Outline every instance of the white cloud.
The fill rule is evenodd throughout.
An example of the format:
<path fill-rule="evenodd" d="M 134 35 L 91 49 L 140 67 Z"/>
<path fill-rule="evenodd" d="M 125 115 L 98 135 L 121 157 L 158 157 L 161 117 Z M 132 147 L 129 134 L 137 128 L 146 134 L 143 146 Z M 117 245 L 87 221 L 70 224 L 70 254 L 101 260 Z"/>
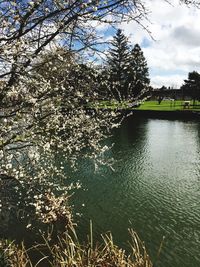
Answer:
<path fill-rule="evenodd" d="M 155 40 L 153 40 L 149 34 L 137 24 L 133 22 L 126 24 L 122 24 L 121 27 L 124 31 L 126 35 L 130 37 L 132 44 L 139 43 L 142 47 L 150 69 L 150 73 L 159 73 L 159 76 L 151 75 L 152 84 L 171 86 L 173 84 L 181 85 L 186 77 L 188 72 L 193 70 L 200 71 L 200 27 L 199 29 L 200 21 L 200 10 L 193 7 L 188 8 L 186 5 L 180 5 L 178 0 L 172 0 L 171 5 L 166 2 L 168 1 L 153 0 L 148 8 L 152 10 L 149 16 L 150 23 L 146 21 L 144 23 L 150 32 Z M 166 76 L 166 71 L 170 72 L 168 76 Z M 177 73 L 186 73 L 183 76 Z"/>
<path fill-rule="evenodd" d="M 176 89 L 180 87 L 183 83 L 184 79 L 188 78 L 184 75 L 181 75 L 176 74 L 172 75 L 165 76 L 159 75 L 154 75 L 151 80 L 152 87 L 159 88 L 163 85 L 169 86 L 174 88 Z"/>
<path fill-rule="evenodd" d="M 184 44 L 190 47 L 191 46 L 193 47 L 200 46 L 200 40 L 199 36 L 200 32 L 199 28 L 198 30 L 190 27 L 187 25 L 183 25 L 176 27 L 172 33 L 172 38 L 175 38 L 177 43 L 181 44 L 180 45 Z"/>

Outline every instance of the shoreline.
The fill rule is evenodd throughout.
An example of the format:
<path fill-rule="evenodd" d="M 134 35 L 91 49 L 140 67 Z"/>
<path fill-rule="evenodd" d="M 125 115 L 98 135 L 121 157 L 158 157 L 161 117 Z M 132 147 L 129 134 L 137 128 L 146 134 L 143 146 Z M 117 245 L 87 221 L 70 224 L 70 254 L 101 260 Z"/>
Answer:
<path fill-rule="evenodd" d="M 112 111 L 121 113 L 123 115 L 133 115 L 139 117 L 149 118 L 162 119 L 172 119 L 177 120 L 175 119 L 188 120 L 199 120 L 200 122 L 200 111 L 188 110 L 176 110 L 170 111 L 154 110 L 150 110 L 130 109 L 118 109 L 104 108 L 100 108 L 99 110 L 107 112 L 111 112 Z M 87 108 L 88 113 L 89 112 L 94 111 L 92 112 L 97 112 L 98 110 L 99 109 L 91 108 Z"/>
<path fill-rule="evenodd" d="M 134 113 L 133 114 L 138 116 L 139 117 L 151 118 L 166 119 L 181 119 L 192 120 L 196 120 L 200 119 L 200 111 L 192 111 L 188 110 L 176 111 L 166 111 L 148 110 L 141 110 L 135 109 L 130 111 Z"/>

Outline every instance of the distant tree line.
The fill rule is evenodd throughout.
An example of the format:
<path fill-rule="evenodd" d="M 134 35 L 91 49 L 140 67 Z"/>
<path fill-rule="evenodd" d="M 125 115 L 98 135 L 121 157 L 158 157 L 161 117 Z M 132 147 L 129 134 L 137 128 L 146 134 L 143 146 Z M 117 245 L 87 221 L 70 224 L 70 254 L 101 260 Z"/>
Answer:
<path fill-rule="evenodd" d="M 200 75 L 197 71 L 193 71 L 188 73 L 188 78 L 184 80 L 184 85 L 183 83 L 179 90 L 172 87 L 167 87 L 163 85 L 163 86 L 155 90 L 154 89 L 153 96 L 161 99 L 162 101 L 162 98 L 167 97 L 175 99 L 177 99 L 177 97 L 184 100 L 187 98 L 189 98 L 193 100 L 193 105 L 197 104 L 196 103 L 196 101 L 200 101 Z"/>

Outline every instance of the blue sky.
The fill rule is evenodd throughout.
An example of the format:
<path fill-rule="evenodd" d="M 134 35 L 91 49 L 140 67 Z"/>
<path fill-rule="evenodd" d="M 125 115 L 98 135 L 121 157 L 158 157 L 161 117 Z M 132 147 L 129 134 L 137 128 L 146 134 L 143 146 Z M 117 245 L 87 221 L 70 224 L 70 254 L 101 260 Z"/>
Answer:
<path fill-rule="evenodd" d="M 180 5 L 178 0 L 172 0 L 170 4 L 163 0 L 153 0 L 149 2 L 150 6 L 146 5 L 149 11 L 148 17 L 149 21 L 143 21 L 143 25 L 151 32 L 151 35 L 141 27 L 141 26 L 134 22 L 120 24 L 119 27 L 124 30 L 125 35 L 128 36 L 132 44 L 139 43 L 142 48 L 148 63 L 151 81 L 151 84 L 155 87 L 160 87 L 163 85 L 170 86 L 177 88 L 183 84 L 185 78 L 187 79 L 188 72 L 195 70 L 200 72 L 200 10 L 193 7 L 188 8 L 186 5 Z M 105 25 L 100 25 L 99 28 L 100 32 L 104 34 L 105 39 L 112 38 L 113 30 L 111 30 Z"/>

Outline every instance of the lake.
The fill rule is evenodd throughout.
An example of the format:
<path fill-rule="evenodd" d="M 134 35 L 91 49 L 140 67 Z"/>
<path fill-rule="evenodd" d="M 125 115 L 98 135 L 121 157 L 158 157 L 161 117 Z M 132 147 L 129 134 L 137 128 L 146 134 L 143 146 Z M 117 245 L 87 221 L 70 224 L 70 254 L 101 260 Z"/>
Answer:
<path fill-rule="evenodd" d="M 81 181 L 83 187 L 72 196 L 75 211 L 84 215 L 78 216 L 79 226 L 78 230 L 83 240 L 89 231 L 89 219 L 93 221 L 94 234 L 95 238 L 99 239 L 100 234 L 111 230 L 116 243 L 124 248 L 128 248 L 127 242 L 128 236 L 128 228 L 132 227 L 144 241 L 148 251 L 156 267 L 200 267 L 200 123 L 196 121 L 165 120 L 137 118 L 133 115 L 127 118 L 119 129 L 115 130 L 112 138 L 106 141 L 107 145 L 115 144 L 105 157 L 115 159 L 114 167 L 115 171 L 103 165 L 94 175 L 94 165 L 84 160 L 80 161 L 80 170 L 73 174 L 73 179 Z M 163 245 L 159 258 L 157 255 L 162 239 Z"/>

